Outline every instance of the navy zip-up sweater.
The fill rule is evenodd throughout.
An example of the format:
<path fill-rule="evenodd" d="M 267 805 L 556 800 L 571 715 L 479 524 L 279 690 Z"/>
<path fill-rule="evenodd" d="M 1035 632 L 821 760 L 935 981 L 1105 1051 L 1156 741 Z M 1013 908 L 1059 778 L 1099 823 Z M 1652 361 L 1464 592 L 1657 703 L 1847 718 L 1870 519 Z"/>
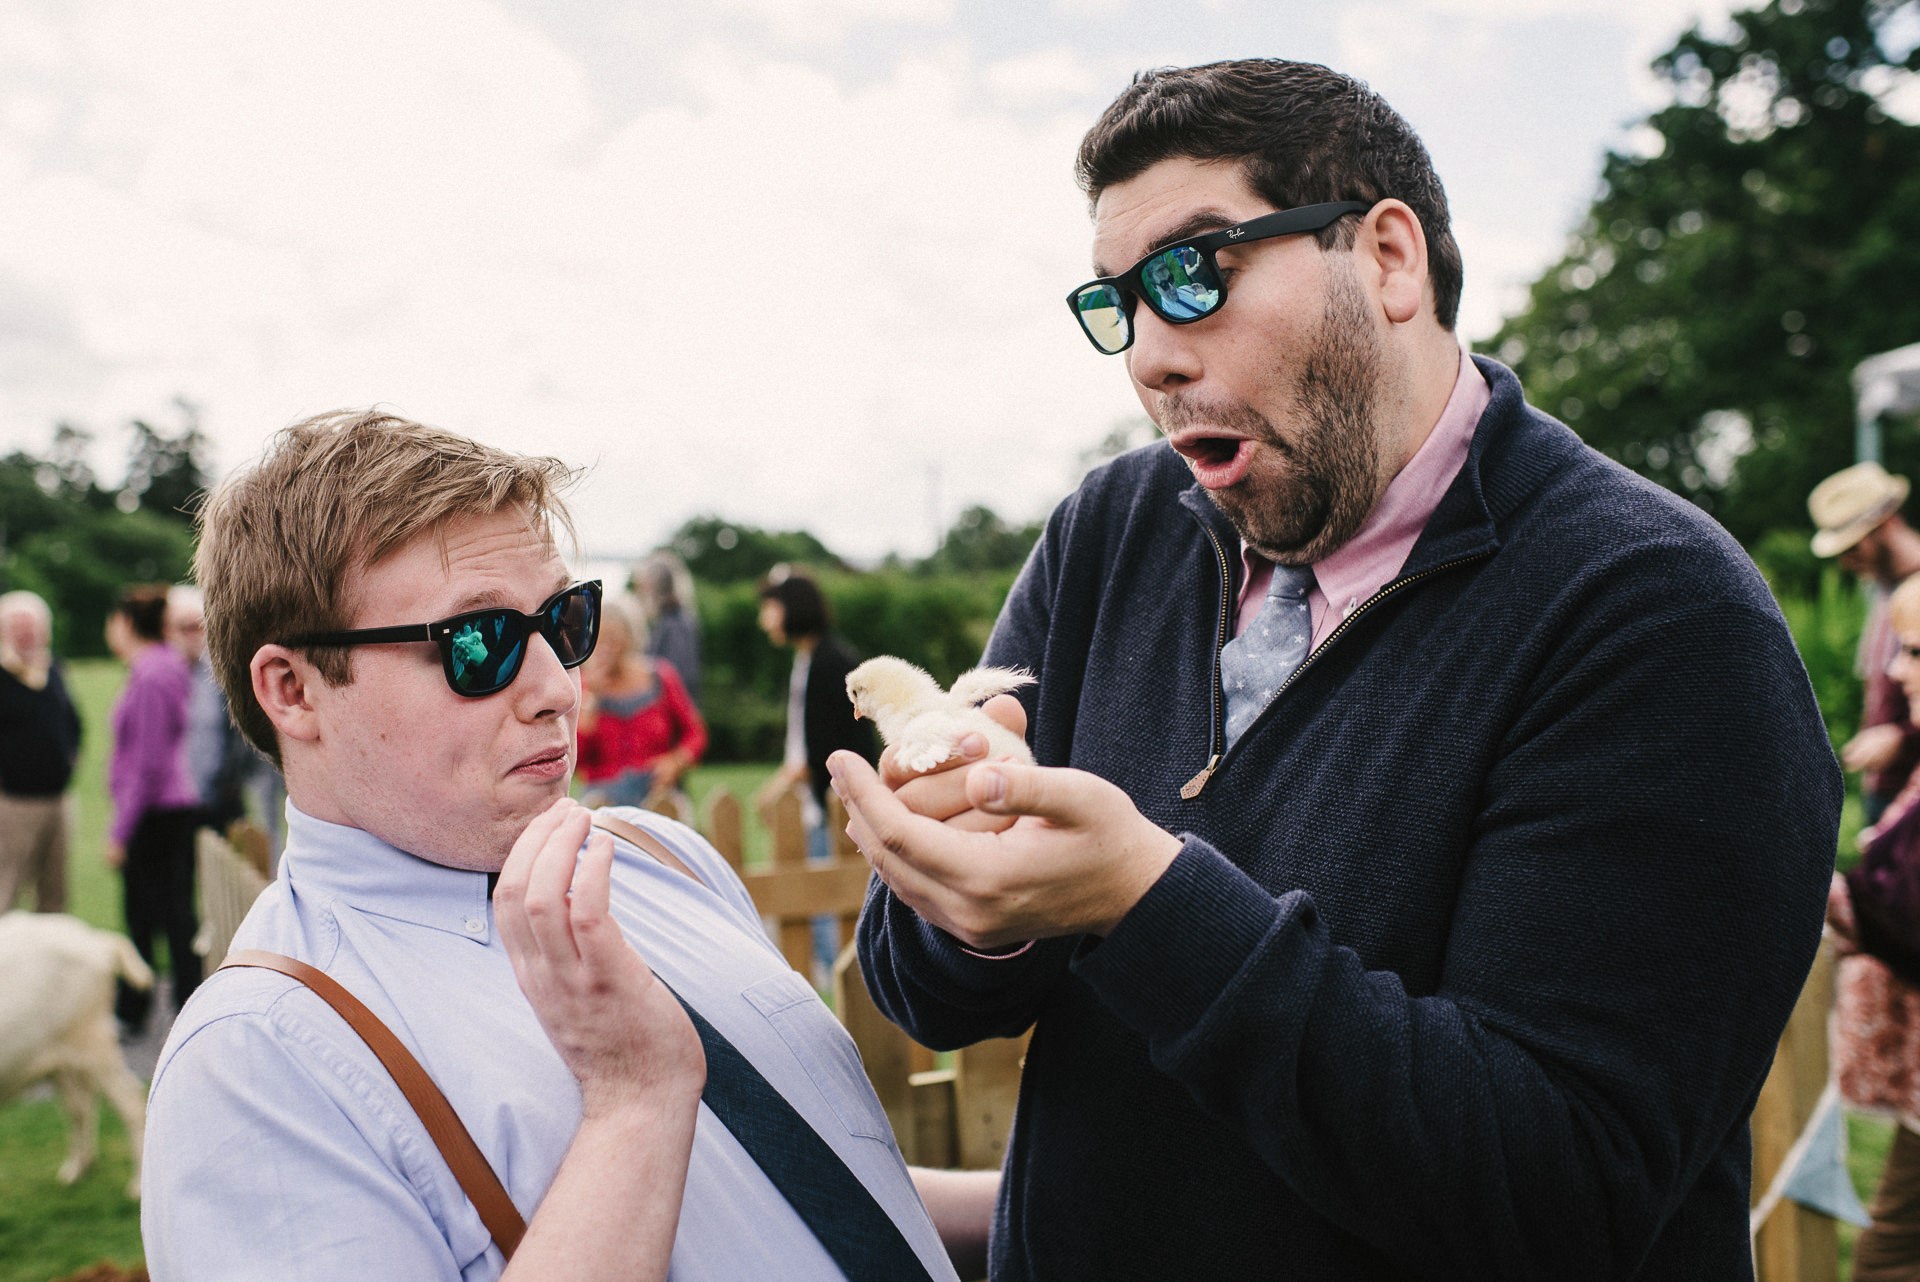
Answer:
<path fill-rule="evenodd" d="M 874 884 L 860 928 L 860 959 L 880 1007 L 926 1044 L 948 1048 L 1034 1026 L 991 1246 L 995 1282 L 1081 1278 L 1490 1279 L 1748 1279 L 1749 1113 L 1818 942 L 1840 808 L 1841 781 L 1803 668 L 1770 593 L 1738 546 L 1693 507 L 1611 463 L 1525 401 L 1511 371 L 1478 359 L 1493 391 L 1468 457 L 1397 579 L 1329 636 L 1189 800 L 1180 794 L 1222 742 L 1217 660 L 1238 571 L 1233 532 L 1163 443 L 1097 469 L 1053 515 L 997 624 L 986 661 L 1034 669 L 1030 734 L 1038 761 L 1102 774 L 1186 844 L 1171 868 L 1108 937 L 1047 940 L 1012 960 L 978 960 Z"/>

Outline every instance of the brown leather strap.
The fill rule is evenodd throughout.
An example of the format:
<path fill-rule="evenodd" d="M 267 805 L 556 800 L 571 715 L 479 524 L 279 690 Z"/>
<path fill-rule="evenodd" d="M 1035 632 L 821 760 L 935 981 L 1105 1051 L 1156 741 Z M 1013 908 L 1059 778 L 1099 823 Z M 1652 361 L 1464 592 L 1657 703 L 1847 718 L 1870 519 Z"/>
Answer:
<path fill-rule="evenodd" d="M 697 881 L 702 880 L 655 837 L 630 822 L 607 814 L 603 811 L 595 811 L 592 818 L 593 825 L 625 840 L 651 855 L 666 866 Z"/>
<path fill-rule="evenodd" d="M 230 954 L 220 968 L 255 967 L 281 972 L 310 988 L 338 1012 L 382 1062 L 415 1111 L 505 1257 L 511 1259 L 525 1231 L 525 1222 L 488 1162 L 432 1078 L 384 1023 L 342 986 L 320 970 L 285 955 L 259 950 L 243 950 Z"/>

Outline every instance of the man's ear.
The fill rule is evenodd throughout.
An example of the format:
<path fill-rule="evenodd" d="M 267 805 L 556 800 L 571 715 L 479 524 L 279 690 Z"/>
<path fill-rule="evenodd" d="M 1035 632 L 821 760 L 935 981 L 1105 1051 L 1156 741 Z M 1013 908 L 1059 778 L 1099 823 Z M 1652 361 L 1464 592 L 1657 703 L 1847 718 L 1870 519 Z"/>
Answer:
<path fill-rule="evenodd" d="M 1402 325 L 1417 316 L 1430 288 L 1426 236 L 1417 214 L 1401 200 L 1390 198 L 1377 202 L 1364 218 L 1356 243 L 1360 272 L 1370 276 L 1388 320 Z"/>
<path fill-rule="evenodd" d="M 311 743 L 319 738 L 320 729 L 318 711 L 313 697 L 325 681 L 303 653 L 277 644 L 267 644 L 258 649 L 250 664 L 250 677 L 254 696 L 281 737 Z"/>

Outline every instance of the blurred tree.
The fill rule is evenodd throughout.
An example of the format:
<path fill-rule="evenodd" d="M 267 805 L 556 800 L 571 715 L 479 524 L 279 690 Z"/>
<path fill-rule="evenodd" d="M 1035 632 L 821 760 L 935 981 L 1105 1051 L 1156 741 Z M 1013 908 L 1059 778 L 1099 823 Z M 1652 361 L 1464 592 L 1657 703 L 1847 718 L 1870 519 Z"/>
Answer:
<path fill-rule="evenodd" d="M 1009 526 L 988 507 L 976 505 L 963 511 L 943 538 L 939 548 L 919 567 L 925 572 L 966 574 L 1017 569 L 1024 563 L 1028 553 L 1042 532 L 1042 522 L 1033 522 L 1017 528 Z"/>
<path fill-rule="evenodd" d="M 682 558 L 697 581 L 721 583 L 757 579 L 778 563 L 800 562 L 813 569 L 844 569 L 846 564 L 810 533 L 799 531 L 766 531 L 709 514 L 691 518 L 677 529 L 665 546 Z"/>
<path fill-rule="evenodd" d="M 1116 421 L 1098 442 L 1080 451 L 1076 457 L 1078 473 L 1082 474 L 1096 466 L 1138 447 L 1159 439 L 1160 432 L 1149 417 L 1141 415 Z"/>
<path fill-rule="evenodd" d="M 1608 154 L 1600 191 L 1564 258 L 1532 287 L 1528 306 L 1499 330 L 1490 347 L 1521 374 L 1531 399 L 1614 458 L 1702 505 L 1745 543 L 1773 528 L 1806 526 L 1804 496 L 1821 477 L 1853 460 L 1851 370 L 1865 356 L 1920 339 L 1920 127 L 1892 118 L 1882 104 L 1920 68 L 1920 0 L 1776 0 L 1735 17 L 1723 40 L 1692 30 L 1652 64 L 1673 99 L 1638 131 L 1634 154 Z M 1895 468 L 1920 465 L 1920 433 L 1902 423 L 1888 436 L 1886 461 Z"/>
<path fill-rule="evenodd" d="M 203 459 L 208 445 L 192 407 L 182 400 L 183 426 L 170 433 L 142 421 L 133 422 L 127 481 L 117 492 L 102 487 L 87 459 L 93 442 L 92 434 L 68 424 L 57 425 L 44 457 L 20 449 L 0 458 L 0 591 L 21 588 L 39 592 L 54 612 L 56 644 L 62 654 L 78 657 L 105 654 L 102 629 L 107 614 L 122 588 L 130 583 L 179 581 L 189 574 L 193 543 L 190 518 L 182 508 L 206 483 Z"/>
<path fill-rule="evenodd" d="M 182 397 L 175 400 L 182 425 L 170 434 L 138 418 L 129 423 L 132 436 L 126 477 L 117 503 L 125 512 L 139 508 L 191 522 L 192 501 L 208 486 L 204 460 L 210 443 L 201 429 L 198 408 Z"/>

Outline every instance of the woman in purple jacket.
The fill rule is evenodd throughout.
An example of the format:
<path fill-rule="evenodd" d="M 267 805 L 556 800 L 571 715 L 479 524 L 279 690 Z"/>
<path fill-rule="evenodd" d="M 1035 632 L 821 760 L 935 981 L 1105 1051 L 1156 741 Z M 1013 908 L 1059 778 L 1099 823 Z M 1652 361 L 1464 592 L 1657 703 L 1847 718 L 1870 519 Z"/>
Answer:
<path fill-rule="evenodd" d="M 198 799 L 185 768 L 183 748 L 192 682 L 184 657 L 162 641 L 167 589 L 163 585 L 128 588 L 109 617 L 106 630 L 108 646 L 129 666 L 128 679 L 112 716 L 113 746 L 108 781 L 114 809 L 105 859 L 122 872 L 126 931 L 142 957 L 153 964 L 155 933 L 166 934 L 173 979 L 172 996 L 176 1010 L 199 983 L 202 965 L 192 946 L 197 929 L 194 897 L 195 836 Z M 143 1031 L 151 1005 L 150 994 L 121 985 L 115 1013 L 129 1033 Z"/>

